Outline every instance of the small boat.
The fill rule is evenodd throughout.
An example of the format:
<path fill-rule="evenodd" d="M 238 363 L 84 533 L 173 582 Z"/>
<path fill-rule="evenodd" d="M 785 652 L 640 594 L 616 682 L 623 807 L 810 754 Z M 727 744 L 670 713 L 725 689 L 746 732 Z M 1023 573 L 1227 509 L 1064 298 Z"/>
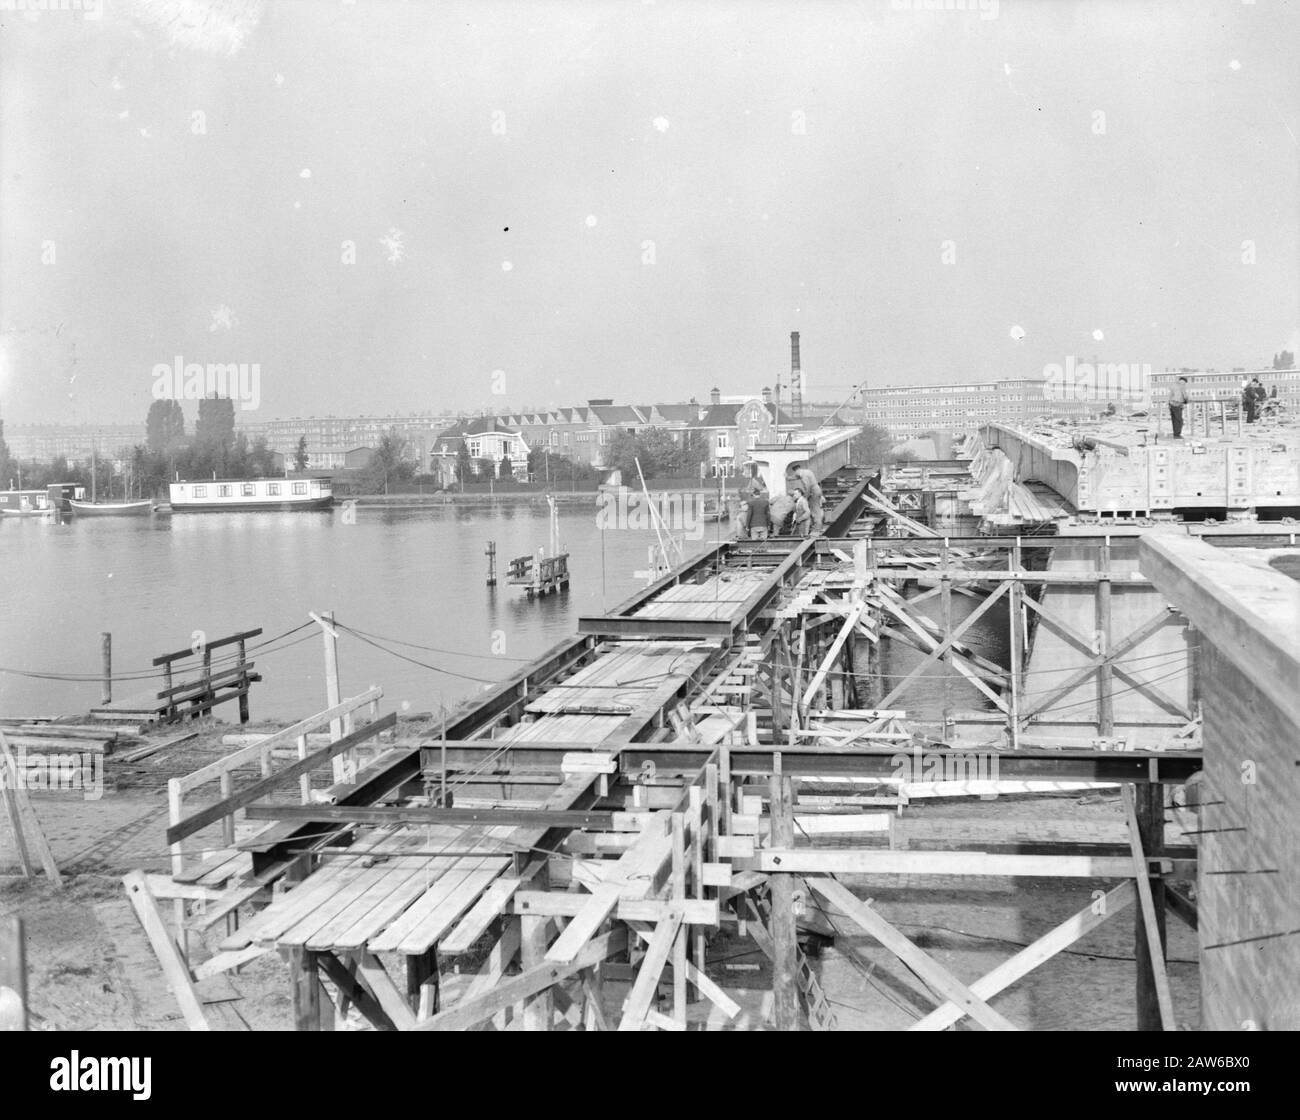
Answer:
<path fill-rule="evenodd" d="M 125 501 L 91 502 L 71 500 L 70 505 L 73 512 L 79 516 L 144 516 L 153 512 L 154 503 L 148 499 L 143 500 Z"/>
<path fill-rule="evenodd" d="M 0 507 L 0 515 L 15 517 L 52 516 L 58 512 L 54 506 L 33 507 L 24 508 L 18 507 Z"/>

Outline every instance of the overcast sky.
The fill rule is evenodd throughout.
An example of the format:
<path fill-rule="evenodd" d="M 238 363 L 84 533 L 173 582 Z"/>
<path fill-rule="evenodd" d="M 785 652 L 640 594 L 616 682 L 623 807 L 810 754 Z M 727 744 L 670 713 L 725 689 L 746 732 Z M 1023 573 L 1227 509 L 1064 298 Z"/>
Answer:
<path fill-rule="evenodd" d="M 0 415 L 6 422 L 143 420 L 159 362 L 246 362 L 260 365 L 260 417 L 560 405 L 599 395 L 636 403 L 755 391 L 789 370 L 788 332 L 799 329 L 810 397 L 840 401 L 854 385 L 1036 375 L 1067 357 L 1168 366 L 1266 366 L 1300 328 L 1300 59 L 1297 3 L 1231 0 L 1004 0 L 981 11 L 911 12 L 903 2 L 416 3 L 412 1 L 104 2 L 101 19 L 74 12 L 0 12 L 0 327 Z"/>

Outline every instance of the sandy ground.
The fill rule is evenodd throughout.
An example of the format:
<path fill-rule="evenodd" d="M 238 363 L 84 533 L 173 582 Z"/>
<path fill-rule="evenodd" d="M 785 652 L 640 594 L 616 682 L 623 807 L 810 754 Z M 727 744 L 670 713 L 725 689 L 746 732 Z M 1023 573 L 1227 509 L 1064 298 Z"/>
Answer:
<path fill-rule="evenodd" d="M 95 802 L 72 794 L 32 793 L 32 802 L 66 877 L 64 890 L 54 890 L 41 875 L 29 883 L 20 878 L 8 825 L 0 823 L 0 914 L 23 917 L 28 945 L 29 995 L 35 1029 L 185 1030 L 185 1024 L 122 887 L 121 876 L 130 869 L 167 870 L 165 779 L 192 770 L 225 751 L 218 739 L 230 727 L 218 724 L 193 743 L 134 765 L 108 762 L 106 794 Z M 877 911 L 960 978 L 970 983 L 1091 901 L 1092 881 L 1065 880 L 944 879 L 844 877 L 858 895 L 873 899 Z M 1134 913 L 1132 906 L 1033 972 L 992 1003 L 1022 1028 L 1042 1030 L 1132 1030 L 1134 1026 Z M 838 916 L 839 939 L 811 959 L 843 1030 L 903 1029 L 936 1005 L 928 990 L 891 954 Z M 274 951 L 203 986 L 202 993 L 217 1027 L 246 1025 L 259 1030 L 293 1029 L 289 969 Z M 762 1029 L 770 1019 L 770 969 L 751 939 L 720 934 L 710 946 L 710 972 L 743 1006 L 741 1018 L 726 1025 L 706 1004 L 693 1008 L 691 1018 L 729 1029 Z M 1118 800 L 1092 796 L 913 804 L 906 815 L 946 820 L 1014 816 L 1076 821 L 1119 820 Z M 1170 981 L 1178 1023 L 1186 1029 L 1200 1025 L 1196 934 L 1171 914 L 1168 920 Z M 627 986 L 606 986 L 612 1014 Z M 193 959 L 205 958 L 222 933 L 213 931 Z M 444 991 L 452 997 L 464 978 L 450 977 Z"/>

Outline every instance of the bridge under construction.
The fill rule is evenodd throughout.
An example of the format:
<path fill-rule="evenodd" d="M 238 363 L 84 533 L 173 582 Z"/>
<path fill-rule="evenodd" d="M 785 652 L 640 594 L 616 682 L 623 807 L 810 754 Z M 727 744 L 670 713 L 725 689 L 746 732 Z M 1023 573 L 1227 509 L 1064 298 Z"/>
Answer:
<path fill-rule="evenodd" d="M 825 481 L 826 530 L 820 538 L 722 542 L 602 614 L 581 618 L 576 634 L 483 695 L 436 735 L 400 737 L 375 688 L 170 783 L 172 873 L 165 887 L 134 872 L 127 885 L 191 1028 L 210 1025 L 194 983 L 278 949 L 290 963 L 298 1029 L 837 1029 L 841 1004 L 818 959 L 823 947 L 867 936 L 919 985 L 913 1029 L 1024 1029 L 998 996 L 1120 915 L 1132 924 L 1132 994 L 1118 1014 L 1146 1031 L 1187 1025 L 1187 996 L 1170 985 L 1167 954 L 1170 916 L 1197 933 L 1201 1027 L 1297 1027 L 1297 969 L 1280 978 L 1298 929 L 1294 819 L 1300 647 L 1279 612 L 1300 612 L 1300 585 L 1273 564 L 1295 546 L 1287 526 L 1257 527 L 1241 553 L 1178 533 L 1119 541 L 1109 533 L 981 532 L 949 537 L 902 509 L 911 473 L 871 486 L 872 468 L 848 465 L 849 429 L 754 454 L 778 488 L 787 467 L 807 461 Z M 1082 902 L 981 976 L 962 976 L 865 894 L 917 895 L 956 883 L 968 894 L 989 883 L 1088 887 Z M 1104 794 L 1119 795 L 1115 820 L 1071 825 L 1011 809 L 1017 797 Z M 976 799 L 980 813 L 911 828 L 909 805 L 933 797 Z M 763 991 L 756 1005 L 725 963 L 738 944 L 752 946 Z M 978 488 L 968 462 L 934 467 L 936 493 Z M 1235 780 L 1244 760 L 1257 764 L 1251 784 Z M 309 734 L 329 728 L 327 744 L 309 751 Z"/>

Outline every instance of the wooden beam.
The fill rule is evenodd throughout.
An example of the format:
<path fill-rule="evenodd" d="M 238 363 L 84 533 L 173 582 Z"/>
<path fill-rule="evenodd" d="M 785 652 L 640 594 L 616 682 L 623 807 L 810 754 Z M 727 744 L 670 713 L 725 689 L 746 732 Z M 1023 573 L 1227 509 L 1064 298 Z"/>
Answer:
<path fill-rule="evenodd" d="M 802 706 L 806 712 L 849 637 L 852 633 L 862 615 L 871 604 L 866 598 L 857 603 L 845 618 L 843 624 L 811 679 L 802 697 Z"/>
<path fill-rule="evenodd" d="M 754 859 L 760 872 L 784 871 L 805 874 L 925 874 L 1024 877 L 1130 878 L 1140 873 L 1130 859 L 1114 857 L 1009 855 L 961 851 L 890 851 L 875 849 L 816 850 L 818 849 L 765 849 L 757 852 Z M 1160 860 L 1161 870 L 1171 869 L 1174 861 Z"/>
<path fill-rule="evenodd" d="M 256 782 L 239 792 L 217 802 L 168 828 L 165 839 L 168 844 L 174 844 L 228 815 L 258 800 L 278 786 L 296 777 L 304 776 L 321 764 L 394 726 L 397 720 L 396 712 L 389 714 L 311 753 L 268 778 Z"/>
<path fill-rule="evenodd" d="M 986 1001 L 1009 987 L 1025 975 L 1081 938 L 1132 902 L 1136 896 L 1133 882 L 1125 882 L 1036 940 L 980 979 L 969 985 L 970 991 Z M 936 1031 L 945 1029 L 965 1016 L 967 1011 L 949 1000 L 907 1029 L 915 1031 Z"/>
<path fill-rule="evenodd" d="M 1165 953 L 1163 939 L 1163 914 L 1158 914 L 1153 895 L 1148 862 L 1144 854 L 1142 832 L 1135 806 L 1134 787 L 1126 784 L 1122 788 L 1122 798 L 1129 829 L 1133 868 L 1141 909 L 1141 919 L 1136 930 L 1138 975 L 1138 1030 L 1156 1030 L 1155 1017 L 1149 1013 L 1150 991 L 1154 990 L 1158 1021 L 1165 1031 L 1177 1030 L 1165 966 Z M 1161 798 L 1161 787 L 1152 787 Z"/>
<path fill-rule="evenodd" d="M 643 1028 L 661 976 L 681 926 L 681 910 L 673 907 L 666 916 L 656 925 L 630 994 L 625 1004 L 618 1031 L 638 1031 Z"/>
<path fill-rule="evenodd" d="M 375 955 L 368 952 L 361 952 L 355 956 L 358 967 L 358 974 L 388 1017 L 399 1030 L 408 1030 L 416 1025 L 416 1017 L 403 995 Z"/>
<path fill-rule="evenodd" d="M 671 855 L 671 844 L 667 834 L 668 814 L 657 814 L 647 825 L 632 847 L 622 855 L 600 886 L 595 889 L 584 908 L 573 920 L 547 952 L 546 959 L 553 962 L 567 963 L 575 959 L 578 952 L 614 910 L 621 898 L 643 898 L 650 893 L 661 869 Z"/>
<path fill-rule="evenodd" d="M 890 709 L 904 693 L 910 685 L 924 673 L 929 672 L 930 668 L 952 651 L 953 644 L 989 610 L 1012 585 L 1011 580 L 1002 583 L 965 619 L 931 650 L 923 660 L 907 674 L 907 676 L 884 697 L 878 707 L 884 709 Z"/>
<path fill-rule="evenodd" d="M 415 1030 L 457 1031 L 464 1030 L 542 990 L 624 950 L 627 944 L 626 929 L 618 929 L 590 940 L 573 959 L 563 964 L 549 960 L 516 976 L 503 979 L 486 991 L 462 1000 L 455 1006 L 416 1025 Z"/>
<path fill-rule="evenodd" d="M 526 914 L 520 918 L 521 938 L 520 955 L 522 968 L 526 971 L 544 965 L 552 920 L 544 916 Z M 523 1001 L 522 1012 L 522 1028 L 529 1031 L 550 1031 L 553 1022 L 554 1004 L 548 987 Z"/>
<path fill-rule="evenodd" d="M 168 986 L 179 1004 L 184 1018 L 190 1030 L 208 1032 L 211 1028 L 205 1016 L 187 965 L 177 945 L 168 932 L 156 902 L 150 892 L 144 872 L 136 870 L 129 873 L 122 878 L 128 897 L 162 967 Z"/>
<path fill-rule="evenodd" d="M 778 1031 L 798 1031 L 801 1027 L 798 984 L 798 950 L 796 917 L 794 913 L 794 882 L 792 874 L 770 874 L 769 887 L 771 899 L 771 939 L 773 947 L 773 986 L 775 1025 Z M 770 796 L 771 842 L 776 847 L 792 849 L 794 842 L 793 792 L 791 778 L 775 773 L 770 779 Z"/>
<path fill-rule="evenodd" d="M 940 964 L 928 955 L 836 880 L 821 877 L 809 878 L 809 885 L 889 949 L 933 990 L 954 1003 L 986 1029 L 1008 1031 L 1019 1029 Z"/>
<path fill-rule="evenodd" d="M 358 1010 L 377 1030 L 393 1032 L 396 1028 L 379 1003 L 364 985 L 356 977 L 356 961 L 345 963 L 329 952 L 316 953 L 318 966 L 335 985 L 342 997 L 356 1006 Z"/>

